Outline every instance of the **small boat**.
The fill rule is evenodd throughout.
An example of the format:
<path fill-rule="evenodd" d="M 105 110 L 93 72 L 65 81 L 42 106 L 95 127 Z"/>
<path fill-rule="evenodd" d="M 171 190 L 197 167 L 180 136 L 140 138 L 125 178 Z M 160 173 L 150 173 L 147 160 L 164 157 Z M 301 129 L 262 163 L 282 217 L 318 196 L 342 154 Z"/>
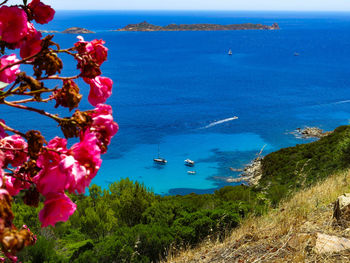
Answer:
<path fill-rule="evenodd" d="M 187 159 L 184 161 L 186 166 L 188 166 L 193 167 L 195 164 L 195 162 L 189 159 Z"/>
<path fill-rule="evenodd" d="M 188 174 L 196 174 L 196 171 L 187 171 Z"/>
<path fill-rule="evenodd" d="M 294 56 L 299 56 L 300 54 L 296 52 L 295 51 Z"/>
<path fill-rule="evenodd" d="M 167 162 L 167 160 L 163 158 L 160 157 L 160 151 L 159 149 L 160 147 L 158 143 L 158 158 L 154 158 L 153 161 L 158 164 L 166 164 Z"/>
<path fill-rule="evenodd" d="M 155 158 L 153 159 L 155 163 L 164 164 L 168 163 L 167 162 L 167 160 L 163 158 Z"/>
<path fill-rule="evenodd" d="M 228 55 L 232 55 L 233 53 L 231 49 L 229 49 L 228 54 Z"/>

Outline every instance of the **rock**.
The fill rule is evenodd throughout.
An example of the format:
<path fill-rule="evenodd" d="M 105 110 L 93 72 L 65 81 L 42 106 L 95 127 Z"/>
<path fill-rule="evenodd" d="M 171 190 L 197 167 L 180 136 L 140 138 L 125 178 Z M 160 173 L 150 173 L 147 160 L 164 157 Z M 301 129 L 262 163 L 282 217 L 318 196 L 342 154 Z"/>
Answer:
<path fill-rule="evenodd" d="M 349 225 L 350 221 L 350 193 L 346 193 L 341 196 L 339 196 L 334 204 L 333 213 L 333 218 L 335 218 L 338 224 L 343 226 L 346 227 Z"/>
<path fill-rule="evenodd" d="M 48 34 L 49 33 L 59 33 L 59 31 L 53 30 L 39 30 L 39 32 Z"/>
<path fill-rule="evenodd" d="M 314 239 L 312 235 L 310 234 L 302 233 L 298 233 L 300 234 L 296 234 L 289 240 L 288 245 L 290 247 L 296 250 L 304 250 L 307 245 L 308 245 L 310 241 Z"/>
<path fill-rule="evenodd" d="M 83 34 L 96 33 L 94 32 L 84 28 L 76 27 L 72 27 L 70 28 L 69 28 L 61 32 L 61 33 L 68 34 Z"/>
<path fill-rule="evenodd" d="M 321 138 L 328 135 L 332 133 L 333 132 L 325 132 L 321 129 L 317 127 L 307 127 L 303 128 L 298 128 L 293 132 L 292 133 L 296 135 L 298 137 L 300 137 L 304 139 L 313 138 Z"/>
<path fill-rule="evenodd" d="M 345 238 L 334 236 L 332 236 L 320 233 L 317 233 L 316 242 L 316 244 L 314 248 L 316 253 L 321 254 L 326 253 L 330 253 L 339 252 L 345 250 L 350 249 L 350 240 Z"/>
<path fill-rule="evenodd" d="M 226 182 L 232 183 L 243 182 L 247 182 L 249 186 L 256 185 L 257 185 L 262 176 L 262 159 L 261 157 L 257 157 L 249 164 L 244 167 L 243 172 L 243 173 L 239 175 L 239 178 L 225 178 Z M 230 169 L 233 171 L 238 170 L 238 169 L 233 170 L 233 168 Z"/>

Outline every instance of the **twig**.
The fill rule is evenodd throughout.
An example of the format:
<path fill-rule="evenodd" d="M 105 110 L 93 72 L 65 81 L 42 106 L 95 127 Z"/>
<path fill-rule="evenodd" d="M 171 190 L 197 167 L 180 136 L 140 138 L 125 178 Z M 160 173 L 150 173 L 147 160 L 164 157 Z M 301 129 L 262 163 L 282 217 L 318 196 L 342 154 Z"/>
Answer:
<path fill-rule="evenodd" d="M 53 114 L 47 112 L 43 110 L 27 106 L 26 106 L 19 104 L 14 104 L 4 100 L 3 103 L 9 106 L 14 107 L 20 109 L 32 111 L 48 117 L 53 119 L 58 122 L 59 122 L 63 119 Z"/>
<path fill-rule="evenodd" d="M 9 1 L 8 0 L 4 0 L 1 4 L 0 2 L 0 6 L 5 4 Z"/>
<path fill-rule="evenodd" d="M 54 99 L 54 97 L 50 97 L 46 99 L 43 99 L 39 100 L 39 101 L 34 98 L 25 99 L 16 101 L 10 101 L 9 103 L 15 104 L 19 104 L 31 102 L 46 102 L 50 101 Z"/>
<path fill-rule="evenodd" d="M 51 76 L 50 76 L 38 78 L 38 80 L 45 80 L 54 79 L 63 80 L 67 80 L 76 79 L 80 77 L 80 75 L 77 75 L 69 77 L 61 77 L 57 75 L 53 75 Z"/>
<path fill-rule="evenodd" d="M 20 132 L 20 131 L 14 129 L 8 126 L 4 123 L 0 121 L 0 126 L 1 126 L 6 130 L 12 132 L 21 136 L 25 138 L 26 138 L 26 135 L 25 134 Z"/>

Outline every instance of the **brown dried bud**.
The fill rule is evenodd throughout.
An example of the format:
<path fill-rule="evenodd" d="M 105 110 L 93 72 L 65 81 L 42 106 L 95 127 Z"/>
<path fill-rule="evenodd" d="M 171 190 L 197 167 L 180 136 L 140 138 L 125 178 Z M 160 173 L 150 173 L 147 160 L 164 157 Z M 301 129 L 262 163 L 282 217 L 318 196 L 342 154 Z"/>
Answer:
<path fill-rule="evenodd" d="M 20 82 L 19 91 L 19 93 L 25 92 L 27 90 L 33 91 L 44 90 L 48 90 L 44 87 L 43 83 L 25 74 L 27 73 L 23 72 L 22 72 L 18 74 L 18 76 L 17 81 Z M 40 101 L 40 92 L 34 95 L 37 101 Z"/>
<path fill-rule="evenodd" d="M 38 158 L 39 152 L 40 152 L 42 148 L 44 143 L 46 143 L 45 138 L 41 135 L 40 131 L 32 130 L 31 130 L 26 133 L 26 137 L 28 144 L 28 153 L 31 159 L 35 160 Z"/>
<path fill-rule="evenodd" d="M 36 188 L 31 188 L 27 190 L 26 190 L 25 194 L 23 198 L 24 203 L 29 206 L 36 207 L 38 207 L 40 194 L 39 193 Z"/>
<path fill-rule="evenodd" d="M 86 127 L 91 125 L 92 121 L 92 119 L 88 112 L 82 112 L 78 110 L 76 110 L 76 112 L 71 116 L 73 117 L 61 120 L 60 124 L 59 124 L 63 133 L 66 138 L 78 137 L 79 136 L 81 131 L 85 129 Z"/>
<path fill-rule="evenodd" d="M 84 129 L 87 126 L 91 126 L 92 122 L 92 118 L 89 112 L 84 112 L 77 110 L 76 110 L 72 117 L 73 121 L 82 128 Z"/>
<path fill-rule="evenodd" d="M 52 52 L 42 52 L 35 60 L 33 64 L 34 75 L 38 78 L 42 75 L 43 71 L 45 71 L 47 76 L 50 76 L 56 74 L 57 72 L 60 73 L 62 68 L 63 68 L 63 64 L 61 60 L 57 55 L 56 53 Z"/>
<path fill-rule="evenodd" d="M 79 92 L 79 88 L 76 83 L 72 80 L 64 80 L 62 88 L 54 92 L 54 97 L 56 101 L 55 109 L 59 106 L 68 107 L 70 111 L 74 108 L 78 107 L 79 104 L 82 97 L 82 96 Z"/>
<path fill-rule="evenodd" d="M 0 197 L 0 233 L 4 231 L 5 228 L 8 227 L 12 226 L 12 221 L 14 217 L 11 207 L 12 201 L 12 197 L 8 194 L 1 194 Z"/>
<path fill-rule="evenodd" d="M 34 177 L 40 170 L 42 168 L 40 168 L 36 165 L 36 161 L 34 160 L 30 160 L 26 162 L 20 167 L 18 173 L 22 174 L 26 174 L 30 176 L 30 177 Z"/>
<path fill-rule="evenodd" d="M 63 133 L 65 137 L 65 138 L 69 139 L 68 138 L 79 137 L 80 127 L 75 124 L 71 119 L 64 119 L 60 121 L 59 126 L 60 126 Z"/>
<path fill-rule="evenodd" d="M 4 233 L 0 236 L 1 239 L 0 242 L 4 251 L 6 252 L 11 251 L 11 254 L 15 254 L 17 252 L 21 250 L 26 246 L 33 245 L 35 242 L 35 238 L 33 234 L 29 230 L 24 228 L 19 231 L 18 231 L 14 228 L 12 229 L 5 229 Z"/>
<path fill-rule="evenodd" d="M 101 75 L 100 65 L 95 62 L 90 55 L 83 55 L 80 57 L 78 57 L 78 62 L 77 69 L 80 69 L 81 71 L 80 77 L 90 78 L 94 78 L 97 76 Z"/>

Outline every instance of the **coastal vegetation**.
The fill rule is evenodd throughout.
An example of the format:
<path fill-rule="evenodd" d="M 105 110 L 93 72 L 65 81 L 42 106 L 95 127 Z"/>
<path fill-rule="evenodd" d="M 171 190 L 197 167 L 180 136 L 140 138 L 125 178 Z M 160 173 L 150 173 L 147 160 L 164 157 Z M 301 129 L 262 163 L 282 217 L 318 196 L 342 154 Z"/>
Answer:
<path fill-rule="evenodd" d="M 263 174 L 258 186 L 250 187 L 244 185 L 234 186 L 227 186 L 217 190 L 213 194 L 176 196 L 158 196 L 141 184 L 125 179 L 111 184 L 108 189 L 103 190 L 95 185 L 89 188 L 89 196 L 81 195 L 71 197 L 77 205 L 77 209 L 68 222 L 57 224 L 55 228 L 46 228 L 40 231 L 40 224 L 36 217 L 38 208 L 25 209 L 21 199 L 16 199 L 13 208 L 16 214 L 15 224 L 20 225 L 26 222 L 35 232 L 39 233 L 37 245 L 26 249 L 18 255 L 23 262 L 112 262 L 156 262 L 176 254 L 180 250 L 195 247 L 206 239 L 223 241 L 233 229 L 237 228 L 247 218 L 264 215 L 272 207 L 278 207 L 282 200 L 286 200 L 299 190 L 307 188 L 325 179 L 330 175 L 349 168 L 350 150 L 350 126 L 340 126 L 332 133 L 314 142 L 283 149 L 265 156 L 262 165 Z"/>

